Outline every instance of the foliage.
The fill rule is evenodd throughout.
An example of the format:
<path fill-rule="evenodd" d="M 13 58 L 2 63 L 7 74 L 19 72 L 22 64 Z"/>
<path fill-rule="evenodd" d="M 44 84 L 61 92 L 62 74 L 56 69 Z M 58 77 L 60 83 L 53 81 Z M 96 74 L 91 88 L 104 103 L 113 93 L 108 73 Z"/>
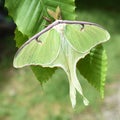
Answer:
<path fill-rule="evenodd" d="M 96 88 L 101 88 L 97 90 L 99 90 L 100 91 L 102 98 L 104 94 L 104 86 L 105 82 L 106 74 L 105 74 L 107 70 L 106 71 L 107 67 L 106 69 L 107 62 L 107 58 L 105 50 L 104 51 L 103 46 L 99 45 L 98 46 L 92 49 L 90 53 L 91 54 L 89 54 L 83 59 L 78 62 L 78 68 L 83 76 Z M 94 70 L 93 68 L 94 65 Z M 86 67 L 84 67 L 85 65 Z M 86 65 L 87 63 L 87 66 Z"/>
<path fill-rule="evenodd" d="M 63 0 L 58 1 L 58 0 L 52 2 L 48 0 L 44 1 L 42 0 L 38 0 L 34 1 L 30 0 L 29 1 L 25 0 L 20 1 L 12 0 L 11 2 L 8 0 L 6 0 L 6 7 L 7 7 L 9 11 L 9 15 L 12 16 L 17 26 L 17 28 L 15 32 L 15 38 L 17 47 L 19 47 L 30 37 L 36 33 L 41 30 L 46 26 L 47 22 L 47 21 L 43 19 L 43 16 L 48 17 L 49 17 L 47 13 L 47 8 L 54 10 L 55 10 L 57 5 L 58 6 L 62 9 L 62 15 L 63 19 L 67 19 L 74 20 L 75 18 L 75 13 L 73 11 L 75 10 L 74 1 L 74 0 L 65 1 Z M 47 75 L 48 76 L 52 76 L 52 74 L 50 74 L 54 72 L 54 70 L 50 68 L 51 72 L 49 72 L 49 68 L 46 69 L 47 76 L 42 73 L 41 76 L 41 78 L 39 76 L 40 72 L 39 74 L 36 74 L 39 69 L 41 69 L 35 66 L 32 66 L 32 69 L 35 74 L 41 83 L 42 83 L 48 79 Z M 24 13 L 25 15 L 25 16 L 23 15 Z M 44 76 L 44 79 L 42 79 L 43 78 Z M 69 14 L 70 13 L 72 14 Z"/>

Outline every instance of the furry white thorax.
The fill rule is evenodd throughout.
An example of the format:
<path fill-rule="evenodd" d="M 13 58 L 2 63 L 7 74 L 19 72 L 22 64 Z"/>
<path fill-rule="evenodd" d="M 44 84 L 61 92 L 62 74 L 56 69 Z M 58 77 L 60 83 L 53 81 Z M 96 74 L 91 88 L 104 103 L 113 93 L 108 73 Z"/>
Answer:
<path fill-rule="evenodd" d="M 65 23 L 63 24 L 59 24 L 53 27 L 53 28 L 57 30 L 57 32 L 62 33 L 64 30 L 66 24 Z"/>

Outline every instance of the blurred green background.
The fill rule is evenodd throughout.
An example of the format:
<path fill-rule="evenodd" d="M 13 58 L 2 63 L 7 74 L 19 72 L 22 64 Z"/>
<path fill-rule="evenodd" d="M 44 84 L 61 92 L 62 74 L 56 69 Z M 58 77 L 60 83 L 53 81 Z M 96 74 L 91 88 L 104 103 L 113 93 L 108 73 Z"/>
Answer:
<path fill-rule="evenodd" d="M 72 108 L 69 97 L 69 84 L 65 75 L 62 70 L 59 70 L 59 74 L 54 74 L 52 78 L 42 87 L 35 77 L 30 68 L 28 67 L 21 69 L 13 69 L 12 63 L 13 57 L 16 51 L 14 39 L 14 32 L 15 26 L 13 22 L 7 15 L 7 11 L 4 7 L 4 0 L 0 0 L 0 43 L 1 41 L 0 48 L 0 120 L 109 120 L 120 120 L 120 80 L 119 82 L 120 76 L 120 45 L 120 9 L 118 0 L 103 0 L 99 1 L 95 0 L 76 0 L 76 6 L 77 20 L 82 20 L 86 21 L 95 22 L 103 26 L 110 32 L 111 36 L 110 41 L 104 44 L 108 57 L 108 71 L 105 89 L 105 97 L 102 101 L 98 92 L 83 78 L 81 78 L 81 81 L 84 93 L 90 102 L 90 106 L 84 106 L 81 99 L 79 95 L 77 97 L 77 105 L 75 109 Z"/>

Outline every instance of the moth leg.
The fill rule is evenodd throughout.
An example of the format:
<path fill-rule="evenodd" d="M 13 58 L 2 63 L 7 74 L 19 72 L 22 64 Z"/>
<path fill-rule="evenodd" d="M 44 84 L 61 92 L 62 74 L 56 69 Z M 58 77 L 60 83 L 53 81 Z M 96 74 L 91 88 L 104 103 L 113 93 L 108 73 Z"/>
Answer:
<path fill-rule="evenodd" d="M 81 32 L 84 28 L 84 24 L 82 24 L 80 25 L 82 26 L 80 30 Z"/>
<path fill-rule="evenodd" d="M 52 23 L 52 20 L 44 16 L 43 17 L 47 22 Z"/>
<path fill-rule="evenodd" d="M 37 39 L 39 38 L 37 36 L 35 40 L 39 43 L 42 43 L 42 41 Z"/>

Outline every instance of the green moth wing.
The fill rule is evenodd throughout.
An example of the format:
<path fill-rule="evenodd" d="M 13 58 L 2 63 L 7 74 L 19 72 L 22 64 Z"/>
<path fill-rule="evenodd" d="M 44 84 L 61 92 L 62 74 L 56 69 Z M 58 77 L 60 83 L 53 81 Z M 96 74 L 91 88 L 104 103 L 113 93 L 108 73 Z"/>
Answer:
<path fill-rule="evenodd" d="M 76 91 L 77 91 L 82 95 L 84 104 L 86 105 L 89 103 L 82 91 L 82 88 L 79 82 L 76 72 L 76 65 L 77 63 L 80 59 L 85 57 L 90 51 L 93 48 L 97 45 L 106 41 L 109 40 L 110 36 L 108 32 L 97 24 L 88 22 L 80 21 L 79 21 L 58 20 L 57 20 L 51 24 L 40 32 L 31 38 L 25 43 L 21 46 L 15 56 L 14 61 L 13 63 L 16 68 L 22 67 L 30 65 L 39 65 L 43 67 L 52 67 L 50 68 L 57 67 L 61 67 L 66 73 L 67 74 L 70 86 L 70 97 L 73 108 L 76 104 Z"/>
<path fill-rule="evenodd" d="M 58 33 L 55 29 L 51 29 L 53 30 L 50 30 L 43 34 L 37 38 L 34 39 L 28 43 L 25 43 L 18 51 L 15 56 L 14 61 L 13 63 L 14 67 L 18 68 L 30 65 L 41 65 L 43 66 L 49 64 L 57 57 L 60 47 L 60 37 Z"/>
<path fill-rule="evenodd" d="M 96 46 L 96 45 L 104 42 L 108 40 L 109 38 L 110 37 L 108 32 L 104 29 L 99 26 L 95 25 L 83 24 L 85 25 L 81 24 L 82 25 L 78 24 L 76 24 L 70 25 L 72 24 L 67 24 L 65 28 L 64 33 L 66 37 L 66 38 L 69 42 L 72 47 L 77 51 L 81 53 L 84 53 L 88 51 L 92 48 Z"/>

